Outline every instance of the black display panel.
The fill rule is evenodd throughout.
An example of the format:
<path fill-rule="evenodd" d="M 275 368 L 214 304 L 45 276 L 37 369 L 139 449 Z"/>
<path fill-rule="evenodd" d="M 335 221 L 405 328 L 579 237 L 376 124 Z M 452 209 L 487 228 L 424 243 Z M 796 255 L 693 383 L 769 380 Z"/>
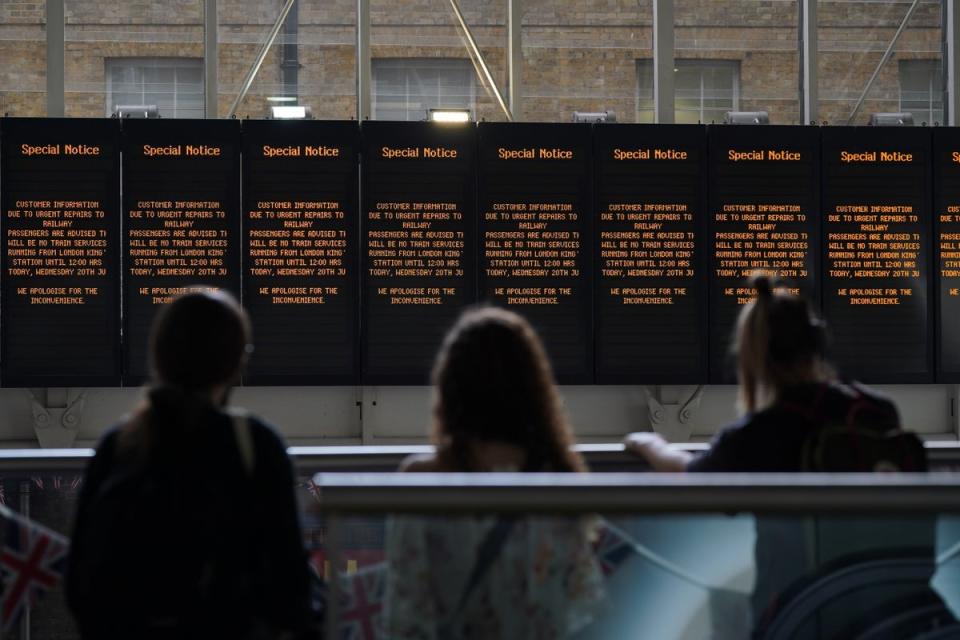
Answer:
<path fill-rule="evenodd" d="M 150 324 L 159 307 L 192 285 L 224 290 L 240 296 L 240 122 L 231 120 L 124 120 L 123 125 L 123 208 L 124 310 L 123 371 L 125 385 L 140 384 L 148 374 L 147 350 Z"/>
<path fill-rule="evenodd" d="M 535 124 L 483 123 L 479 125 L 479 289 L 482 300 L 518 312 L 532 323 L 544 342 L 558 381 L 571 384 L 593 381 L 592 260 L 591 126 L 578 124 Z"/>
<path fill-rule="evenodd" d="M 384 384 L 427 384 L 434 357 L 442 338 L 464 308 L 476 301 L 475 267 L 476 199 L 475 159 L 476 130 L 473 125 L 446 125 L 423 122 L 379 122 L 363 122 L 361 133 L 362 141 L 361 269 L 362 277 L 362 375 L 365 382 Z"/>
<path fill-rule="evenodd" d="M 243 123 L 243 278 L 243 304 L 251 316 L 256 346 L 248 365 L 245 384 L 356 384 L 358 364 L 357 271 L 358 128 L 355 122 L 270 120 Z"/>
<path fill-rule="evenodd" d="M 2 210 L 3 232 L 2 255 L 2 380 L 4 386 L 112 386 L 120 383 L 119 243 L 120 239 L 119 176 L 119 123 L 112 120 L 4 118 L 0 124 L 2 141 Z"/>
<path fill-rule="evenodd" d="M 756 294 L 747 284 L 748 277 L 757 270 L 778 275 L 790 290 L 816 303 L 819 299 L 818 261 L 819 215 L 819 131 L 814 127 L 720 125 L 708 127 L 708 140 L 710 160 L 709 257 L 710 382 L 728 384 L 736 381 L 734 362 L 731 352 L 731 341 L 736 319 L 742 307 Z"/>
<path fill-rule="evenodd" d="M 932 343 L 930 339 L 929 272 L 931 232 L 930 162 L 931 130 L 894 127 L 879 130 L 874 128 L 834 127 L 823 133 L 822 161 L 823 185 L 822 232 L 823 262 L 823 312 L 833 334 L 832 358 L 842 376 L 874 383 L 932 382 Z"/>
<path fill-rule="evenodd" d="M 594 128 L 596 179 L 595 291 L 596 379 L 599 383 L 677 384 L 705 382 L 707 377 L 706 284 L 704 257 L 706 226 L 706 132 L 703 126 L 669 125 L 605 125 Z"/>
<path fill-rule="evenodd" d="M 936 333 L 938 348 L 936 356 L 936 382 L 960 383 L 960 130 L 953 128 L 936 128 L 933 134 L 935 249 L 934 269 L 937 280 L 936 293 Z"/>

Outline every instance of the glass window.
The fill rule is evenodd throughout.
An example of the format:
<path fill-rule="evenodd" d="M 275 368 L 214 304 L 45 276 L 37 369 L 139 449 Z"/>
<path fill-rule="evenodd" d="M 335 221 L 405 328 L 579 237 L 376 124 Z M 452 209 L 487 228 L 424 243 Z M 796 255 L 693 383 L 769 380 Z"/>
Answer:
<path fill-rule="evenodd" d="M 704 63 L 700 69 L 677 64 L 675 95 L 678 122 L 720 121 L 727 110 L 767 111 L 772 124 L 796 124 L 800 121 L 799 96 L 799 42 L 798 35 L 799 9 L 797 0 L 675 0 L 675 56 L 677 60 Z"/>
<path fill-rule="evenodd" d="M 475 72 L 469 59 L 416 59 L 404 58 L 400 59 L 381 59 L 372 61 L 372 109 L 374 119 L 410 121 L 418 121 L 426 119 L 426 111 L 431 108 L 468 108 L 475 116 L 476 106 Z"/>
<path fill-rule="evenodd" d="M 107 58 L 106 62 L 107 92 L 106 114 L 113 114 L 117 106 L 126 105 L 133 106 L 156 105 L 160 116 L 168 118 L 204 118 L 203 59 L 183 58 Z"/>
<path fill-rule="evenodd" d="M 157 105 L 164 117 L 173 117 L 172 110 L 178 110 L 177 117 L 203 117 L 203 91 L 191 98 L 178 94 L 178 105 L 173 105 L 168 97 L 177 85 L 183 86 L 188 79 L 175 69 L 178 64 L 193 65 L 203 58 L 203 2 L 199 0 L 177 0 L 177 2 L 128 3 L 69 1 L 65 3 L 65 114 L 70 117 L 101 117 L 112 113 L 114 105 L 136 98 L 136 105 L 148 100 Z M 118 71 L 115 79 L 112 62 L 124 60 L 134 66 L 151 67 L 140 71 Z M 189 113 L 179 111 L 180 107 L 192 102 Z M 202 64 L 199 73 L 202 81 Z M 228 54 L 221 49 L 221 56 Z"/>
<path fill-rule="evenodd" d="M 675 60 L 675 122 L 687 124 L 721 122 L 726 112 L 739 110 L 740 65 L 737 60 Z M 638 93 L 637 122 L 653 122 L 653 60 L 638 60 Z"/>
<path fill-rule="evenodd" d="M 916 125 L 925 122 L 929 124 L 943 122 L 943 78 L 941 60 L 899 60 L 900 99 L 900 112 L 912 112 Z"/>
<path fill-rule="evenodd" d="M 933 76 L 935 72 L 929 65 L 938 64 L 942 56 L 943 37 L 941 0 L 921 0 L 915 4 L 910 0 L 821 0 L 818 5 L 819 87 L 819 119 L 834 124 L 862 125 L 867 123 L 871 114 L 881 112 L 914 111 L 915 123 L 930 122 L 930 112 L 940 109 L 940 114 L 931 117 L 942 122 L 942 106 L 932 107 L 932 100 L 942 101 L 938 94 L 942 85 Z M 888 62 L 880 65 L 886 50 L 897 34 L 903 24 Z"/>
<path fill-rule="evenodd" d="M 496 97 L 495 85 L 506 101 L 506 3 L 499 0 L 484 0 L 460 3 L 463 17 L 480 52 L 479 58 L 473 51 L 448 0 L 370 0 L 371 24 L 370 41 L 372 62 L 371 117 L 378 119 L 424 120 L 428 108 L 442 106 L 469 108 L 474 120 L 503 121 L 506 116 Z M 481 71 L 481 57 L 493 79 L 492 85 Z"/>

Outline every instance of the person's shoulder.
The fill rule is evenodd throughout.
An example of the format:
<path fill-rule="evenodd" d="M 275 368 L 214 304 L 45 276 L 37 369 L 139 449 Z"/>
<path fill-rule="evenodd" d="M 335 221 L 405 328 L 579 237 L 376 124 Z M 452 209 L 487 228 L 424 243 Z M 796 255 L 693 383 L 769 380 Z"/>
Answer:
<path fill-rule="evenodd" d="M 276 427 L 264 419 L 241 409 L 230 409 L 227 413 L 232 420 L 240 419 L 245 421 L 250 431 L 251 438 L 259 454 L 266 451 L 280 454 L 286 457 L 287 446 L 285 440 Z"/>
<path fill-rule="evenodd" d="M 110 427 L 101 435 L 95 447 L 95 458 L 101 461 L 112 460 L 115 456 L 118 448 L 118 444 L 125 428 L 125 423 L 121 422 Z"/>
<path fill-rule="evenodd" d="M 899 412 L 895 403 L 891 397 L 878 390 L 856 381 L 834 383 L 830 385 L 835 393 L 843 393 L 846 397 L 850 420 L 858 420 L 860 416 L 856 415 L 861 412 L 869 416 L 870 421 L 886 427 L 895 427 L 900 425 Z"/>

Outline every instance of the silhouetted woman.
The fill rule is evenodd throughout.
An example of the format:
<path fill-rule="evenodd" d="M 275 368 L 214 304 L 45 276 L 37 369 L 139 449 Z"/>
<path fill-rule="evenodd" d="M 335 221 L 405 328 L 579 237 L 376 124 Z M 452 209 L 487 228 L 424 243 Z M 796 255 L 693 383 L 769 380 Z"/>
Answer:
<path fill-rule="evenodd" d="M 839 382 L 826 358 L 827 330 L 805 299 L 776 286 L 771 276 L 757 275 L 750 281 L 756 292 L 756 299 L 743 307 L 738 319 L 735 338 L 739 380 L 739 404 L 744 416 L 719 431 L 708 451 L 696 456 L 672 449 L 661 437 L 646 432 L 627 435 L 626 448 L 646 459 L 655 470 L 709 472 L 889 471 L 922 471 L 927 467 L 921 443 L 915 436 L 901 433 L 898 411 L 890 400 L 862 384 Z M 752 606 L 757 628 L 764 628 L 784 605 L 784 592 L 797 589 L 830 566 L 870 554 L 891 555 L 890 547 L 913 547 L 923 563 L 932 555 L 934 528 L 929 518 L 880 519 L 818 518 L 812 524 L 799 517 L 787 518 L 757 517 L 756 576 Z M 835 607 L 836 619 L 820 618 L 825 627 L 836 632 L 839 621 L 883 609 L 865 588 L 859 600 L 847 600 Z M 915 596 L 942 608 L 942 601 L 927 587 L 928 575 L 889 588 L 883 595 L 908 599 Z"/>
<path fill-rule="evenodd" d="M 755 300 L 744 306 L 737 321 L 734 344 L 738 366 L 740 419 L 719 431 L 709 450 L 696 457 L 670 448 L 661 437 L 648 433 L 633 433 L 624 439 L 627 449 L 645 458 L 656 471 L 790 472 L 809 470 L 811 437 L 821 427 L 849 423 L 883 434 L 899 429 L 900 423 L 896 407 L 889 399 L 859 383 L 840 383 L 826 358 L 828 336 L 826 328 L 805 299 L 784 289 L 776 289 L 773 277 L 759 274 L 750 280 L 757 293 Z"/>
<path fill-rule="evenodd" d="M 565 417 L 551 367 L 539 338 L 529 324 L 517 314 L 496 308 L 485 308 L 464 314 L 442 343 L 433 372 L 434 398 L 432 439 L 437 448 L 434 456 L 408 460 L 403 468 L 408 471 L 549 471 L 562 472 L 585 471 L 583 460 L 572 448 L 573 436 Z"/>
<path fill-rule="evenodd" d="M 601 578 L 590 549 L 590 527 L 580 519 L 542 518 L 455 517 L 438 518 L 412 517 L 394 518 L 388 528 L 387 638 L 516 638 L 565 637 L 588 624 L 602 596 Z M 432 376 L 435 388 L 433 438 L 436 454 L 406 461 L 402 470 L 417 472 L 488 472 L 492 471 L 575 472 L 586 469 L 580 457 L 571 447 L 574 438 L 563 414 L 552 371 L 539 338 L 522 317 L 501 309 L 486 308 L 464 314 L 443 342 Z"/>
<path fill-rule="evenodd" d="M 293 489 L 293 476 L 283 443 L 272 429 L 257 419 L 225 411 L 230 389 L 238 380 L 250 348 L 250 326 L 245 314 L 229 294 L 196 291 L 181 296 L 161 310 L 152 329 L 150 348 L 153 381 L 143 405 L 104 436 L 88 469 L 78 507 L 67 581 L 68 602 L 84 638 L 269 638 L 298 636 L 308 627 L 308 576 Z"/>

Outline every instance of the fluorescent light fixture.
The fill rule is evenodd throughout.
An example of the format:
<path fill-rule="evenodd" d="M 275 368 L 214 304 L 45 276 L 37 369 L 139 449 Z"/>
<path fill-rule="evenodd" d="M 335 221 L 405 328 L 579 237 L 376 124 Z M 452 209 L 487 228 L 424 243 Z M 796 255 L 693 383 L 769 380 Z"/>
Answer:
<path fill-rule="evenodd" d="M 429 121 L 441 123 L 465 123 L 471 121 L 471 114 L 469 109 L 428 109 L 427 114 Z"/>
<path fill-rule="evenodd" d="M 869 120 L 869 125 L 874 126 L 914 126 L 914 121 L 913 114 L 908 112 L 901 112 L 897 113 L 872 113 Z"/>
<path fill-rule="evenodd" d="M 269 102 L 279 103 L 292 102 L 296 102 L 297 98 L 290 96 L 270 96 L 265 99 Z"/>
<path fill-rule="evenodd" d="M 751 125 L 769 125 L 769 116 L 767 111 L 727 111 L 723 119 L 724 124 Z"/>
<path fill-rule="evenodd" d="M 113 113 L 120 118 L 144 118 L 149 119 L 160 118 L 157 105 L 115 105 Z"/>
<path fill-rule="evenodd" d="M 598 112 L 586 112 L 574 111 L 572 121 L 578 123 L 616 123 L 616 115 L 614 111 L 609 110 Z"/>
<path fill-rule="evenodd" d="M 270 107 L 271 111 L 272 117 L 276 119 L 304 119 L 308 117 L 309 111 L 307 107 L 302 105 L 275 105 Z"/>

